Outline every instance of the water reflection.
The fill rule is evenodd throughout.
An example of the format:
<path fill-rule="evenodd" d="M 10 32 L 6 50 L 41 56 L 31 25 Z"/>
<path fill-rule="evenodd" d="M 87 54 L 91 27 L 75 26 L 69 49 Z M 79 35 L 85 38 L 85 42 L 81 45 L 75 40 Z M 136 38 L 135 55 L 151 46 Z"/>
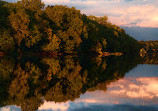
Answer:
<path fill-rule="evenodd" d="M 158 77 L 141 77 L 139 78 L 127 78 L 117 81 L 117 82 L 110 85 L 109 84 L 109 88 L 111 88 L 113 89 L 109 91 L 111 95 L 119 96 L 122 95 L 125 97 L 131 98 L 135 98 L 139 99 L 140 98 L 145 100 L 146 99 L 154 99 L 158 97 Z"/>
<path fill-rule="evenodd" d="M 118 104 L 131 103 L 128 105 L 132 105 L 135 103 L 138 105 L 146 105 L 144 104 L 139 104 L 140 98 L 147 101 L 150 99 L 154 100 L 156 102 L 153 104 L 158 104 L 155 99 L 158 95 L 156 94 L 158 87 L 158 77 L 142 78 L 124 78 L 125 74 L 135 67 L 141 63 L 146 63 L 149 61 L 150 65 L 152 62 L 146 57 L 141 58 L 125 56 L 117 57 L 111 56 L 106 58 L 82 56 L 78 57 L 70 56 L 65 56 L 58 58 L 44 58 L 30 57 L 26 57 L 15 59 L 9 57 L 1 58 L 0 61 L 0 70 L 1 74 L 0 83 L 0 95 L 2 95 L 0 99 L 1 110 L 14 110 L 14 109 L 26 111 L 41 110 L 89 110 L 92 108 L 96 109 L 101 108 L 100 110 L 105 108 L 110 109 L 115 108 L 119 108 L 123 107 L 119 105 L 115 106 L 108 106 L 107 104 L 115 105 Z M 131 100 L 135 101 L 137 102 L 131 102 Z M 16 105 L 14 106 L 8 106 L 10 105 Z"/>

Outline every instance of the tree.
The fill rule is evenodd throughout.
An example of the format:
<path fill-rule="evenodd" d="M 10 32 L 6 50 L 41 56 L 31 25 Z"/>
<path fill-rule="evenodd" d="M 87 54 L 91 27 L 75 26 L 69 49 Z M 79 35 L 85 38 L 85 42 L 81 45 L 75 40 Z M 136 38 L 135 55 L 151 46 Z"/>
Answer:
<path fill-rule="evenodd" d="M 18 5 L 22 7 L 24 7 L 30 10 L 35 11 L 40 10 L 44 8 L 44 3 L 41 2 L 41 0 L 21 0 L 23 1 L 18 1 L 17 4 Z"/>
<path fill-rule="evenodd" d="M 12 27 L 15 31 L 16 35 L 15 33 L 14 38 L 16 39 L 16 43 L 20 46 L 21 41 L 25 38 L 29 36 L 29 27 L 28 29 L 29 23 L 30 21 L 29 16 L 26 12 L 25 9 L 21 9 L 16 12 L 12 12 L 10 16 L 9 17 L 10 22 Z"/>
<path fill-rule="evenodd" d="M 60 46 L 59 48 L 60 42 L 60 38 L 54 34 L 52 37 L 52 34 L 50 34 L 49 39 L 48 37 L 49 43 L 48 44 L 43 46 L 43 50 L 48 51 L 59 51 L 60 49 L 59 50 Z M 50 28 L 50 30 L 51 30 L 51 29 Z"/>
<path fill-rule="evenodd" d="M 100 17 L 98 21 L 98 23 L 106 26 L 108 19 L 108 17 L 106 16 L 102 16 L 104 17 Z"/>
<path fill-rule="evenodd" d="M 2 51 L 6 53 L 7 54 L 13 52 L 15 49 L 15 43 L 13 37 L 11 37 L 10 32 L 11 31 L 6 30 L 2 31 L 1 29 L 0 32 L 1 30 L 0 35 L 0 51 Z"/>

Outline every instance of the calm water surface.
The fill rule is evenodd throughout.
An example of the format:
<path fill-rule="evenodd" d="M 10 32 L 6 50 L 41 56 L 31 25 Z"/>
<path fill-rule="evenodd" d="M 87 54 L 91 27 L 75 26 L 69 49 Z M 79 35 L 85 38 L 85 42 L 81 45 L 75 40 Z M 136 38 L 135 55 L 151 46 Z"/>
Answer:
<path fill-rule="evenodd" d="M 148 58 L 137 58 L 119 57 L 97 58 L 87 58 L 83 57 L 77 58 L 68 56 L 63 58 L 45 58 L 35 59 L 27 58 L 16 61 L 11 58 L 2 58 L 0 66 L 1 68 L 1 89 L 0 91 L 1 95 L 0 104 L 1 104 L 0 111 L 16 111 L 27 110 L 50 111 L 113 111 L 158 111 L 158 66 L 155 61 L 158 59 Z"/>

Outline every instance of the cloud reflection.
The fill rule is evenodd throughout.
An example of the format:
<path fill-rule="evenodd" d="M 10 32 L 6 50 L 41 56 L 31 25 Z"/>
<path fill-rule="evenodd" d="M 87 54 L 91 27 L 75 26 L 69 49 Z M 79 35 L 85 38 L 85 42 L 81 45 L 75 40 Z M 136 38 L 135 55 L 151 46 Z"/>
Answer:
<path fill-rule="evenodd" d="M 96 103 L 101 104 L 124 104 L 129 103 L 135 105 L 153 105 L 158 104 L 158 100 L 157 102 L 158 96 L 158 77 L 143 77 L 135 78 L 129 77 L 116 81 L 118 82 L 111 83 L 108 87 L 108 88 L 107 92 L 100 91 L 88 92 L 87 92 L 83 95 L 82 95 L 80 99 L 76 99 L 76 102 L 80 102 L 87 103 L 88 100 L 88 103 L 93 103 L 90 101 L 92 97 L 93 99 L 92 101 L 96 100 Z"/>
<path fill-rule="evenodd" d="M 50 110 L 51 111 L 51 110 L 56 111 L 67 111 L 69 107 L 69 103 L 68 102 L 64 103 L 60 103 L 50 102 L 45 102 L 42 106 L 37 109 L 40 111 L 46 111 Z"/>
<path fill-rule="evenodd" d="M 152 99 L 158 97 L 158 77 L 149 77 L 151 78 L 145 77 L 141 77 L 143 78 L 128 78 L 120 80 L 115 83 L 112 83 L 109 87 L 110 89 L 111 87 L 110 94 L 115 95 L 123 95 L 125 97 L 132 98 L 136 98 L 136 99 L 140 98 L 145 99 Z M 115 89 L 115 87 L 119 87 L 121 89 Z"/>
<path fill-rule="evenodd" d="M 101 111 L 106 109 L 106 111 L 117 111 L 123 111 L 121 110 L 130 111 L 142 111 L 146 110 L 151 111 L 157 111 L 158 109 L 157 105 L 158 103 L 158 77 L 127 77 L 123 79 L 122 79 L 110 84 L 107 91 L 102 91 L 96 90 L 98 91 L 88 92 L 88 91 L 79 98 L 72 102 L 68 101 L 65 103 L 46 102 L 41 106 L 40 106 L 38 110 L 41 111 L 80 111 L 80 110 L 84 111 L 88 110 Z M 0 111 L 14 111 L 19 110 L 19 108 L 14 106 L 8 106 L 6 107 L 1 107 Z"/>
<path fill-rule="evenodd" d="M 51 111 L 57 110 L 64 111 L 74 111 L 80 110 L 84 111 L 85 110 L 89 110 L 93 109 L 99 111 L 107 109 L 107 111 L 114 111 L 119 108 L 120 109 L 119 111 L 123 110 L 130 111 L 144 111 L 144 107 L 145 108 L 149 109 L 149 111 L 154 111 L 158 110 L 158 108 L 154 106 L 154 105 L 158 104 L 158 100 L 157 102 L 158 96 L 158 77 L 140 77 L 136 78 L 132 77 L 128 77 L 117 81 L 113 83 L 112 83 L 108 86 L 108 90 L 106 92 L 97 90 L 98 91 L 88 92 L 84 93 L 86 94 L 81 95 L 81 97 L 73 102 L 67 101 L 69 102 L 63 103 L 45 102 L 44 105 L 39 108 L 40 111 L 50 110 L 51 108 Z"/>
<path fill-rule="evenodd" d="M 3 107 L 1 108 L 0 106 L 0 111 L 21 111 L 21 109 L 20 108 L 16 106 L 11 105 L 9 106 Z"/>

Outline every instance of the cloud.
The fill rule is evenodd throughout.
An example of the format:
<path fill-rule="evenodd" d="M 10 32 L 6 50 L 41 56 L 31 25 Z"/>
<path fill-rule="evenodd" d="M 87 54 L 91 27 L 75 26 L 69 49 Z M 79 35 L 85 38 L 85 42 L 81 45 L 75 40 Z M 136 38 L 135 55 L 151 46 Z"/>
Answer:
<path fill-rule="evenodd" d="M 41 111 L 45 110 L 46 111 L 46 110 L 57 111 L 67 111 L 67 110 L 69 107 L 69 102 L 63 103 L 47 102 L 45 101 L 43 105 L 38 108 L 39 111 Z"/>
<path fill-rule="evenodd" d="M 135 6 L 136 5 L 127 4 L 123 5 L 119 4 L 111 5 L 113 4 L 104 5 L 104 3 L 102 3 L 92 9 L 90 9 L 90 8 L 83 11 L 84 13 L 99 16 L 107 15 L 108 16 L 110 21 L 115 24 L 123 26 L 132 26 L 149 27 L 158 27 L 158 7 L 150 4 L 141 5 Z M 118 15 L 120 16 L 117 16 Z"/>
<path fill-rule="evenodd" d="M 108 16 L 110 21 L 115 24 L 122 26 L 132 26 L 149 27 L 158 27 L 158 6 L 157 8 L 158 2 L 151 0 L 150 2 L 146 0 L 63 0 L 62 2 L 59 0 L 52 0 L 48 1 L 44 0 L 45 3 L 48 4 L 58 4 L 62 5 L 74 6 L 81 10 L 82 13 L 89 15 L 101 16 L 106 15 Z"/>
<path fill-rule="evenodd" d="M 2 108 L 1 106 L 0 111 L 21 111 L 21 109 L 19 107 L 11 105 L 3 107 Z"/>
<path fill-rule="evenodd" d="M 139 77 L 137 78 L 133 77 L 129 77 L 117 81 L 113 83 L 112 83 L 108 86 L 108 90 L 106 92 L 102 91 L 87 92 L 78 99 L 75 100 L 75 103 L 93 104 L 105 104 L 109 105 L 124 104 L 129 103 L 132 105 L 153 105 L 158 104 L 158 100 L 157 102 L 158 96 L 158 77 Z"/>
<path fill-rule="evenodd" d="M 138 78 L 128 78 L 120 80 L 115 83 L 113 83 L 108 87 L 118 87 L 121 89 L 117 90 L 118 89 L 114 90 L 110 90 L 110 94 L 115 95 L 123 95 L 125 97 L 130 98 L 143 99 L 141 98 L 146 99 L 151 99 L 158 98 L 158 93 L 157 95 L 158 89 L 158 77 L 142 77 Z"/>
<path fill-rule="evenodd" d="M 10 108 L 8 107 L 4 107 L 0 109 L 2 111 L 10 111 Z"/>

